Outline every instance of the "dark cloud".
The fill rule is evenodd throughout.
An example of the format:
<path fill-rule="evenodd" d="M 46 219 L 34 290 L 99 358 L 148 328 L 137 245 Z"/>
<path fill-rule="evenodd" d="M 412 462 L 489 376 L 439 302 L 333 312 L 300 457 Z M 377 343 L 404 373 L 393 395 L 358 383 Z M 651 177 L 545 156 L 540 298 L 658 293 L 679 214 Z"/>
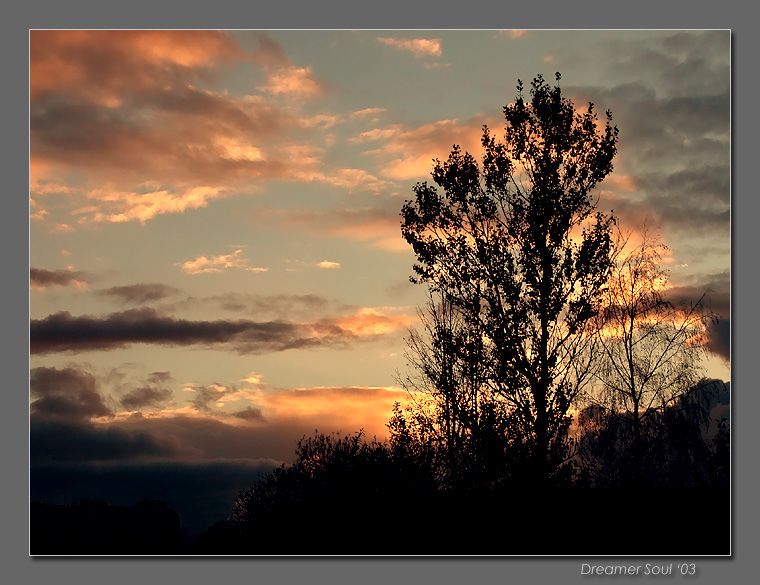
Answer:
<path fill-rule="evenodd" d="M 239 293 L 229 293 L 208 299 L 215 302 L 224 310 L 238 313 L 242 313 L 259 318 L 271 318 L 275 319 L 294 318 L 308 318 L 333 307 L 334 303 L 324 297 L 312 294 L 300 295 L 289 294 L 269 295 L 244 294 Z"/>
<path fill-rule="evenodd" d="M 146 284 L 142 283 L 124 286 L 117 286 L 98 291 L 99 295 L 115 297 L 126 303 L 130 303 L 139 304 L 163 299 L 180 293 L 179 289 L 164 284 L 156 283 Z"/>
<path fill-rule="evenodd" d="M 599 52 L 607 66 L 607 77 L 611 79 L 622 79 L 639 78 L 646 74 L 656 84 L 661 93 L 674 96 L 715 94 L 721 91 L 730 75 L 730 64 L 728 60 L 730 48 L 730 31 L 713 30 L 709 31 L 680 31 L 659 39 L 635 40 L 620 40 L 605 43 Z"/>
<path fill-rule="evenodd" d="M 256 36 L 259 46 L 252 56 L 253 60 L 260 63 L 268 68 L 272 68 L 286 66 L 289 64 L 289 60 L 283 47 L 265 34 L 257 32 Z"/>
<path fill-rule="evenodd" d="M 167 388 L 161 388 L 154 386 L 145 386 L 135 389 L 127 393 L 119 402 L 126 408 L 132 410 L 137 410 L 141 408 L 157 406 L 171 401 L 173 394 L 171 390 Z"/>
<path fill-rule="evenodd" d="M 568 90 L 577 105 L 590 101 L 612 111 L 613 122 L 620 129 L 619 160 L 624 160 L 628 169 L 641 169 L 671 172 L 677 172 L 685 168 L 698 168 L 704 166 L 725 166 L 729 164 L 730 112 L 730 90 L 727 77 L 724 86 L 719 94 L 683 97 L 662 97 L 655 89 L 640 82 L 622 85 L 608 90 L 598 87 L 572 88 Z"/>
<path fill-rule="evenodd" d="M 702 299 L 702 304 L 709 312 L 717 317 L 726 318 L 730 315 L 731 292 L 730 287 L 730 272 L 726 271 L 718 274 L 698 275 L 690 279 L 690 281 L 682 285 L 674 286 L 667 291 L 667 299 L 676 304 L 682 303 L 693 304 Z"/>
<path fill-rule="evenodd" d="M 355 305 L 346 305 L 319 295 L 311 294 L 298 295 L 292 294 L 260 295 L 261 294 L 233 292 L 205 297 L 197 297 L 189 296 L 175 302 L 170 302 L 160 305 L 160 311 L 173 313 L 189 311 L 196 312 L 201 308 L 211 308 L 252 318 L 256 320 L 271 320 L 275 321 L 292 320 L 308 320 L 330 311 L 354 311 L 359 308 Z"/>
<path fill-rule="evenodd" d="M 35 268 L 30 268 L 30 286 L 38 288 L 46 288 L 52 286 L 63 286 L 76 285 L 80 283 L 88 282 L 90 279 L 86 272 L 66 270 L 62 269 L 53 271 Z"/>
<path fill-rule="evenodd" d="M 209 403 L 221 401 L 227 395 L 236 391 L 235 387 L 229 387 L 219 384 L 211 384 L 202 386 L 192 386 L 195 396 L 191 403 L 194 406 L 200 411 L 205 412 L 210 412 Z"/>
<path fill-rule="evenodd" d="M 589 101 L 612 111 L 614 124 L 620 128 L 619 155 L 615 161 L 616 173 L 626 174 L 630 190 L 602 198 L 600 206 L 615 209 L 616 215 L 629 225 L 639 225 L 647 215 L 670 234 L 726 236 L 729 228 L 730 190 L 730 90 L 729 35 L 727 31 L 682 31 L 658 38 L 605 42 L 598 52 L 609 74 L 604 77 L 616 86 L 610 88 L 594 87 L 572 87 L 567 90 L 578 105 Z M 601 188 L 607 191 L 614 182 L 606 181 Z"/>
<path fill-rule="evenodd" d="M 132 459 L 142 457 L 168 456 L 177 454 L 177 446 L 168 441 L 162 441 L 148 433 L 133 429 L 125 429 L 113 423 L 96 424 L 85 420 L 73 421 L 50 417 L 46 414 L 32 414 L 30 421 L 30 460 L 32 464 L 49 461 L 99 461 Z"/>
<path fill-rule="evenodd" d="M 708 331 L 708 340 L 705 348 L 710 352 L 722 358 L 730 363 L 731 341 L 731 322 L 730 318 L 717 318 L 709 322 Z"/>
<path fill-rule="evenodd" d="M 688 202 L 694 206 L 717 206 L 722 210 L 728 208 L 730 196 L 730 167 L 726 165 L 716 165 L 680 170 L 670 174 L 658 174 L 654 175 L 638 174 L 636 180 L 637 188 L 664 198 L 688 198 Z"/>
<path fill-rule="evenodd" d="M 164 382 L 168 381 L 172 379 L 172 377 L 169 371 L 162 371 L 158 372 L 152 372 L 149 377 L 149 381 L 154 382 Z"/>
<path fill-rule="evenodd" d="M 281 321 L 258 322 L 242 320 L 192 321 L 163 316 L 153 309 L 145 308 L 113 313 L 104 318 L 89 316 L 74 317 L 69 312 L 58 312 L 40 320 L 32 320 L 30 324 L 30 349 L 32 354 L 41 354 L 65 351 L 74 352 L 122 348 L 132 343 L 144 343 L 181 346 L 229 344 L 241 354 L 256 354 L 340 343 L 353 335 L 328 319 L 311 326 Z"/>
<path fill-rule="evenodd" d="M 256 421 L 263 422 L 265 419 L 260 409 L 250 406 L 245 409 L 241 411 L 234 412 L 233 416 L 244 420 L 251 421 Z"/>
<path fill-rule="evenodd" d="M 720 274 L 698 275 L 692 278 L 692 282 L 668 289 L 666 298 L 675 304 L 685 304 L 691 307 L 701 299 L 707 325 L 707 341 L 705 347 L 707 351 L 730 362 L 731 332 L 731 305 L 730 272 L 726 271 Z"/>
<path fill-rule="evenodd" d="M 43 367 L 31 369 L 30 376 L 30 393 L 33 400 L 30 407 L 33 413 L 76 419 L 98 416 L 105 416 L 111 414 L 110 410 L 104 403 L 98 389 L 98 382 L 93 375 L 83 370 L 73 367 L 62 369 Z"/>

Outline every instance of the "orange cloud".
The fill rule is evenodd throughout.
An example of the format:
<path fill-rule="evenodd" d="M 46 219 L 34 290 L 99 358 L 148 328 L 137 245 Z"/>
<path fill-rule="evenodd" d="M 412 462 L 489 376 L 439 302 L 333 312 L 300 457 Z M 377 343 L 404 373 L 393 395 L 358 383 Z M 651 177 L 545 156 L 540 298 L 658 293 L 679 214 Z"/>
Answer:
<path fill-rule="evenodd" d="M 322 320 L 319 324 L 327 323 L 338 326 L 344 331 L 360 337 L 382 335 L 401 329 L 405 329 L 417 321 L 417 317 L 405 314 L 393 315 L 388 315 L 389 309 L 383 312 L 377 308 L 364 307 L 355 314 L 343 317 L 338 317 Z"/>
<path fill-rule="evenodd" d="M 318 420 L 344 432 L 352 432 L 364 428 L 368 436 L 376 436 L 381 440 L 388 437 L 387 423 L 391 416 L 394 402 L 406 402 L 407 394 L 403 389 L 394 387 L 316 387 L 314 388 L 300 388 L 276 392 L 260 397 L 258 402 L 269 417 L 283 419 L 297 418 Z"/>
<path fill-rule="evenodd" d="M 232 254 L 214 256 L 210 258 L 202 255 L 191 261 L 187 261 L 183 263 L 177 263 L 186 274 L 199 274 L 220 272 L 230 268 L 239 268 L 247 271 L 260 272 L 266 272 L 269 268 L 255 267 L 248 266 L 248 260 L 241 256 L 243 249 L 237 249 Z"/>
<path fill-rule="evenodd" d="M 362 169 L 325 167 L 326 151 L 309 143 L 310 137 L 296 141 L 290 130 L 321 131 L 348 120 L 364 118 L 385 111 L 380 108 L 369 108 L 343 116 L 327 113 L 302 117 L 290 110 L 277 107 L 261 95 L 237 96 L 197 88 L 220 62 L 248 61 L 261 65 L 268 79 L 262 89 L 272 95 L 310 97 L 324 93 L 323 84 L 314 78 L 310 68 L 291 65 L 279 44 L 259 34 L 259 48 L 251 54 L 241 49 L 230 34 L 211 31 L 32 31 L 30 38 L 30 193 L 38 198 L 48 194 L 65 194 L 80 222 L 144 222 L 164 213 L 177 213 L 204 207 L 217 198 L 260 189 L 267 181 L 320 182 L 351 190 L 363 190 L 378 194 L 387 190 L 390 184 Z M 34 221 L 45 220 L 49 207 L 43 204 L 29 211 Z M 337 138 L 320 135 L 321 144 L 328 148 Z M 68 183 L 72 174 L 83 178 L 78 184 Z"/>
<path fill-rule="evenodd" d="M 387 110 L 384 108 L 366 108 L 361 110 L 353 112 L 350 116 L 352 118 L 360 118 L 372 116 L 376 116 L 386 112 Z"/>
<path fill-rule="evenodd" d="M 268 93 L 276 95 L 287 95 L 305 97 L 319 96 L 324 92 L 324 88 L 322 84 L 313 77 L 310 67 L 303 67 L 290 66 L 273 71 L 269 76 L 267 84 L 258 88 Z"/>
<path fill-rule="evenodd" d="M 165 190 L 146 193 L 137 193 L 101 190 L 90 191 L 88 197 L 120 210 L 110 213 L 101 212 L 98 207 L 85 207 L 73 212 L 83 214 L 92 212 L 92 220 L 99 222 L 121 223 L 133 220 L 137 220 L 143 223 L 159 214 L 180 212 L 206 206 L 208 201 L 220 196 L 220 189 L 211 187 L 196 187 L 179 194 L 169 192 Z"/>
<path fill-rule="evenodd" d="M 325 269 L 339 269 L 341 266 L 341 264 L 337 262 L 329 261 L 325 260 L 318 263 L 317 267 Z"/>
<path fill-rule="evenodd" d="M 378 37 L 376 40 L 386 45 L 411 52 L 417 58 L 428 56 L 438 57 L 442 54 L 441 39 L 425 39 L 421 38 L 415 39 L 403 39 L 382 37 Z"/>
<path fill-rule="evenodd" d="M 438 121 L 410 129 L 404 129 L 398 125 L 361 134 L 359 139 L 376 140 L 388 140 L 380 148 L 364 152 L 382 159 L 390 159 L 382 168 L 382 172 L 390 178 L 405 180 L 429 176 L 432 166 L 432 160 L 438 158 L 444 160 L 448 155 L 455 144 L 460 145 L 462 149 L 469 152 L 478 159 L 481 151 L 482 125 L 487 121 L 471 119 L 462 124 L 456 119 Z M 498 127 L 497 123 L 488 126 Z"/>
<path fill-rule="evenodd" d="M 172 78 L 189 81 L 197 77 L 202 69 L 221 61 L 233 61 L 247 58 L 246 54 L 228 33 L 215 31 L 132 30 L 31 30 L 30 35 L 30 97 L 33 101 L 55 92 L 65 91 L 99 104 L 115 107 L 122 104 L 123 93 L 157 89 L 161 78 Z"/>

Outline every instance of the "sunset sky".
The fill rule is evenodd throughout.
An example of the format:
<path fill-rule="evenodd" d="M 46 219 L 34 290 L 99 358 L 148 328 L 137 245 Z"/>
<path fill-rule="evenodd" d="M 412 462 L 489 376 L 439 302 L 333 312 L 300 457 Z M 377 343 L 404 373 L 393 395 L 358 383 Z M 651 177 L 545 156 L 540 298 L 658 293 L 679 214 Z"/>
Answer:
<path fill-rule="evenodd" d="M 290 460 L 299 437 L 318 431 L 365 431 L 382 439 L 393 402 L 405 398 L 395 376 L 406 371 L 403 339 L 425 297 L 424 289 L 409 283 L 415 256 L 401 237 L 399 211 L 417 181 L 430 180 L 431 160 L 446 157 L 455 143 L 479 157 L 483 123 L 499 135 L 504 126 L 502 108 L 515 98 L 518 78 L 527 84 L 539 72 L 551 82 L 560 70 L 563 93 L 581 107 L 591 100 L 601 114 L 609 108 L 621 133 L 614 171 L 598 188 L 600 211 L 613 211 L 623 229 L 639 228 L 648 216 L 670 250 L 663 263 L 671 273 L 671 298 L 696 300 L 703 294 L 720 320 L 711 327 L 704 375 L 729 381 L 730 185 L 730 31 L 158 31 L 32 31 L 30 35 L 30 349 L 32 497 L 61 492 L 110 500 L 150 497 L 181 500 L 178 486 L 200 486 L 209 518 L 220 511 L 218 499 L 251 483 L 259 471 Z"/>

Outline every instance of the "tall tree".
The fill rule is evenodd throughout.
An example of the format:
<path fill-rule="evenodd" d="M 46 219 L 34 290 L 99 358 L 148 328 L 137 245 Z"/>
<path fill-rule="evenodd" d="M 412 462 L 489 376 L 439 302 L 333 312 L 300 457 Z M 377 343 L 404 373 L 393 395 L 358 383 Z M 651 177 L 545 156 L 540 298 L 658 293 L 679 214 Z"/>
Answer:
<path fill-rule="evenodd" d="M 505 403 L 517 421 L 533 462 L 533 479 L 545 485 L 567 456 L 570 405 L 589 379 L 593 338 L 588 327 L 594 320 L 609 272 L 612 218 L 595 212 L 594 187 L 612 171 L 618 133 L 608 110 L 606 123 L 600 127 L 592 102 L 580 112 L 562 93 L 558 74 L 553 88 L 539 75 L 532 81 L 529 100 L 523 96 L 523 82 L 518 81 L 516 101 L 504 107 L 506 129 L 503 142 L 495 138 L 484 126 L 482 170 L 474 158 L 455 145 L 446 162 L 435 161 L 431 177 L 443 192 L 424 182 L 414 186 L 415 197 L 402 208 L 402 233 L 417 255 L 412 282 L 425 282 L 460 312 L 469 327 L 483 339 L 483 367 L 489 389 Z"/>

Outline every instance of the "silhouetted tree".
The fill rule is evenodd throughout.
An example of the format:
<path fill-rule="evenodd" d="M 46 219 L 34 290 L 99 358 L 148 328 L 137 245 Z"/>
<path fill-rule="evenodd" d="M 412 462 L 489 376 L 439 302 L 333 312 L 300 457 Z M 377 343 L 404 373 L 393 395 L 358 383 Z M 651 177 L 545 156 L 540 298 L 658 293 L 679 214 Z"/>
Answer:
<path fill-rule="evenodd" d="M 630 462 L 618 452 L 619 473 L 629 473 L 633 486 L 640 483 L 648 447 L 662 454 L 654 444 L 687 440 L 688 435 L 698 433 L 690 424 L 675 426 L 681 416 L 693 421 L 707 416 L 703 404 L 694 401 L 688 394 L 701 377 L 700 361 L 703 351 L 706 329 L 701 310 L 701 299 L 695 303 L 677 306 L 663 298 L 669 286 L 667 272 L 660 267 L 662 255 L 668 250 L 646 226 L 642 233 L 642 242 L 632 250 L 625 250 L 630 238 L 618 234 L 615 245 L 619 261 L 614 263 L 604 295 L 604 308 L 598 317 L 598 344 L 603 358 L 597 374 L 601 387 L 592 400 L 601 410 L 592 411 L 598 420 L 603 420 L 608 433 L 615 429 L 608 448 L 616 441 L 623 445 L 622 453 L 630 454 Z M 694 450 L 704 445 L 701 438 L 689 442 Z M 650 452 L 646 466 L 657 468 Z M 629 470 L 622 470 L 627 462 Z"/>
<path fill-rule="evenodd" d="M 545 484 L 568 456 L 569 406 L 588 381 L 593 360 L 591 330 L 610 268 L 611 218 L 596 212 L 591 190 L 611 172 L 618 134 L 608 110 L 606 125 L 599 127 L 592 103 L 580 112 L 562 94 L 559 84 L 551 88 L 540 75 L 532 81 L 529 101 L 523 97 L 523 84 L 519 81 L 516 102 L 505 106 L 506 132 L 502 143 L 484 127 L 482 170 L 473 157 L 455 145 L 446 162 L 435 161 L 432 177 L 443 193 L 424 182 L 414 186 L 415 200 L 406 202 L 402 211 L 402 233 L 417 255 L 412 281 L 426 283 L 459 313 L 467 328 L 482 344 L 480 364 L 487 388 L 507 408 L 525 442 L 533 464 L 532 479 Z"/>

